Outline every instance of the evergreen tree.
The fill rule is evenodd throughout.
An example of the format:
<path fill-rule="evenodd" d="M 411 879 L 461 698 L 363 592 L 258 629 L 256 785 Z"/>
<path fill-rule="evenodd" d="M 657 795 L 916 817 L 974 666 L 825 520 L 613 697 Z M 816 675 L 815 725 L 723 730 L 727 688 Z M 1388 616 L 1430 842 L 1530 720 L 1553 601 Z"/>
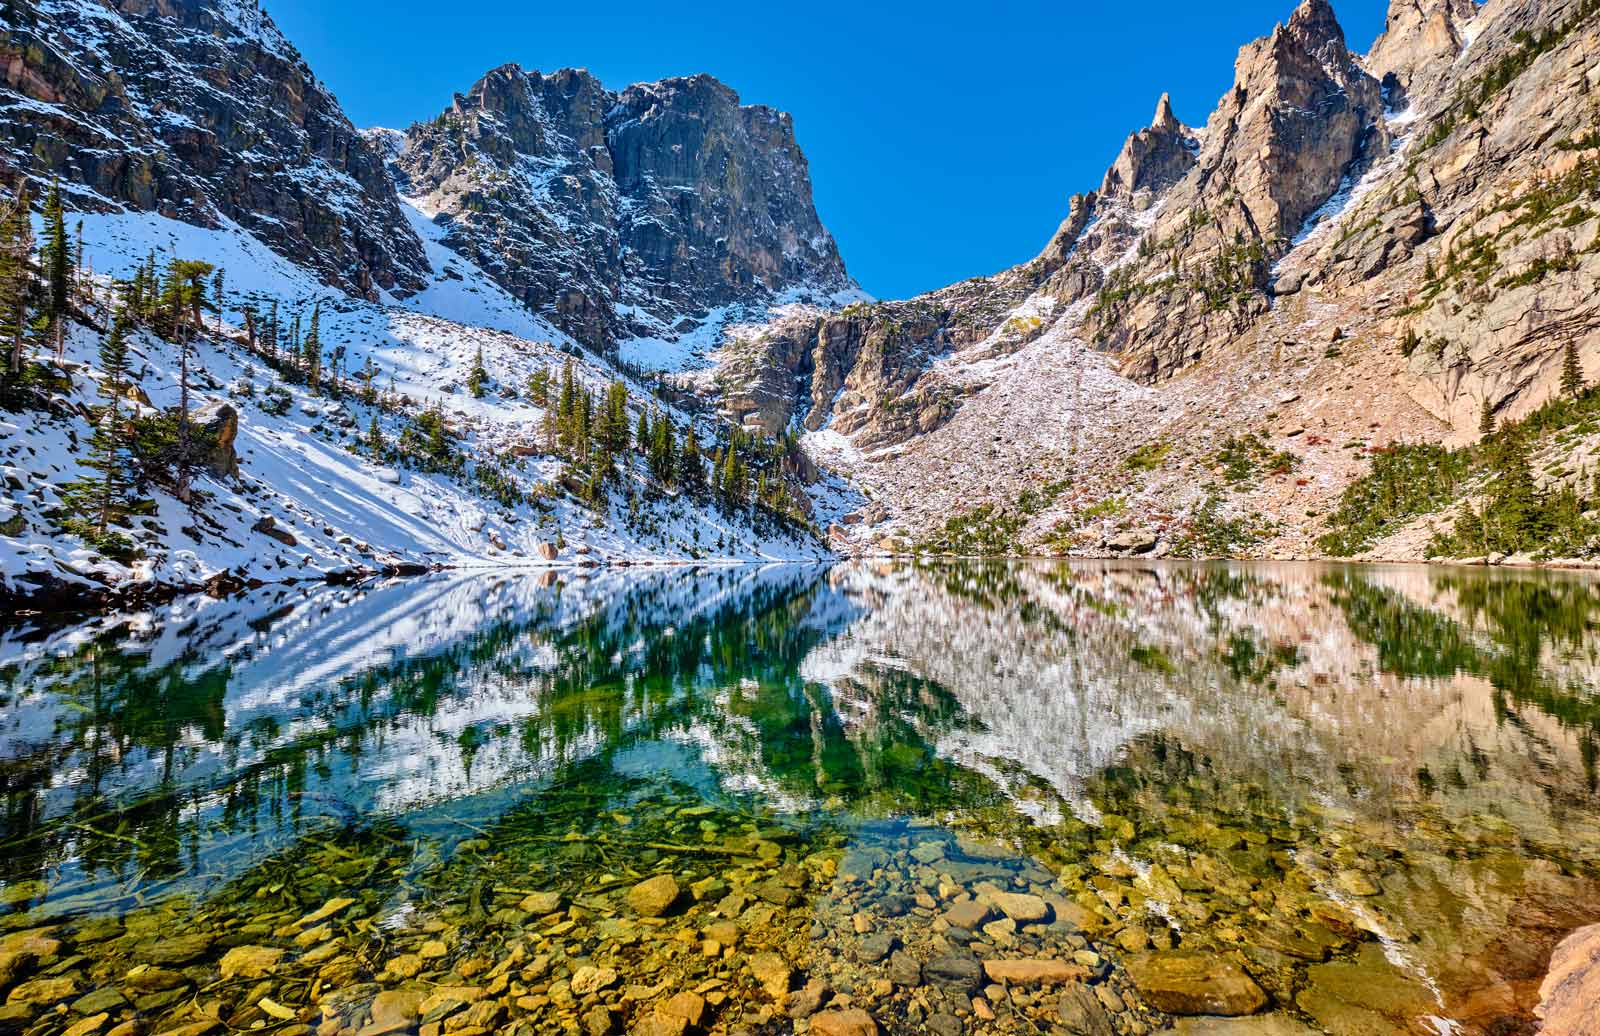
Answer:
<path fill-rule="evenodd" d="M 648 413 L 645 409 L 641 408 L 634 439 L 636 449 L 648 457 L 654 442 L 654 437 L 650 423 Z"/>
<path fill-rule="evenodd" d="M 0 333 L 7 351 L 7 373 L 13 380 L 21 375 L 23 368 L 23 343 L 28 321 L 28 305 L 32 287 L 31 263 L 33 247 L 29 197 L 27 181 L 23 179 L 5 212 L 0 215 Z"/>
<path fill-rule="evenodd" d="M 489 376 L 484 364 L 484 359 L 481 344 L 477 349 L 473 365 L 467 376 L 466 383 L 471 395 L 475 398 L 482 398 L 485 393 L 485 386 L 488 380 Z"/>
<path fill-rule="evenodd" d="M 225 298 L 225 270 L 219 266 L 215 271 L 212 281 L 213 301 L 214 309 L 217 317 L 219 337 L 223 332 L 224 315 L 226 307 Z"/>
<path fill-rule="evenodd" d="M 281 340 L 279 317 L 279 302 L 274 298 L 271 303 L 265 331 L 266 337 L 266 351 L 269 361 L 275 361 Z"/>
<path fill-rule="evenodd" d="M 1561 376 L 1561 391 L 1564 396 L 1575 399 L 1581 395 L 1585 387 L 1584 377 L 1575 341 L 1569 340 L 1565 348 Z"/>
<path fill-rule="evenodd" d="M 1493 434 L 1495 427 L 1495 419 L 1493 410 L 1487 397 L 1484 397 L 1481 404 L 1479 431 L 1481 435 L 1486 436 Z"/>
<path fill-rule="evenodd" d="M 541 407 L 549 407 L 549 391 L 551 379 L 550 371 L 546 368 L 541 367 L 528 377 L 528 392 L 531 402 Z"/>
<path fill-rule="evenodd" d="M 374 458 L 381 458 L 384 452 L 386 443 L 375 413 L 370 420 L 366 440 L 367 449 Z"/>
<path fill-rule="evenodd" d="M 66 231 L 63 205 L 58 181 L 52 181 L 44 209 L 45 234 L 41 254 L 47 289 L 46 296 L 46 312 L 52 326 L 59 327 L 69 314 L 73 273 L 72 253 Z"/>
<path fill-rule="evenodd" d="M 321 386 L 322 354 L 320 336 L 320 299 L 314 305 L 303 346 L 304 364 L 308 386 L 313 394 L 319 393 Z"/>
<path fill-rule="evenodd" d="M 1496 472 L 1489 486 L 1488 500 L 1482 518 L 1490 549 L 1510 553 L 1539 544 L 1550 536 L 1550 515 L 1545 508 L 1533 474 L 1527 446 L 1520 441 L 1520 436 L 1511 435 L 1495 461 Z"/>
<path fill-rule="evenodd" d="M 109 334 L 102 340 L 99 356 L 103 379 L 102 391 L 110 402 L 98 410 L 95 426 L 87 446 L 87 455 L 80 463 L 97 473 L 69 486 L 66 494 L 67 505 L 78 512 L 77 517 L 101 539 L 107 536 L 111 526 L 122 523 L 130 509 L 131 457 L 128 429 L 121 416 L 120 405 L 127 383 L 127 321 L 124 314 L 118 313 Z"/>
<path fill-rule="evenodd" d="M 705 491 L 705 475 L 702 454 L 695 428 L 692 422 L 685 429 L 682 446 L 675 460 L 675 476 L 682 489 L 692 496 L 699 496 Z"/>
<path fill-rule="evenodd" d="M 609 384 L 596 424 L 596 443 L 604 463 L 608 466 L 614 458 L 622 457 L 628 451 L 630 442 L 630 431 L 627 414 L 629 394 L 625 383 L 619 379 Z"/>
<path fill-rule="evenodd" d="M 563 367 L 558 404 L 556 410 L 556 424 L 559 450 L 570 457 L 575 457 L 577 452 L 576 439 L 578 412 L 577 389 L 573 364 L 569 358 Z"/>

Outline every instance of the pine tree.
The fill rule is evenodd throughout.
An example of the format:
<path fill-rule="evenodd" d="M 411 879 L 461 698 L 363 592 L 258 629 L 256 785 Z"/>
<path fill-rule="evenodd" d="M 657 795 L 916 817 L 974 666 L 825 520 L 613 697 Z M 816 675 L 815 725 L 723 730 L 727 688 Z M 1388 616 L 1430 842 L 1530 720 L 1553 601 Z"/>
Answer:
<path fill-rule="evenodd" d="M 320 299 L 314 305 L 303 346 L 304 364 L 308 386 L 313 394 L 319 393 L 321 386 L 321 371 L 322 357 L 320 335 Z"/>
<path fill-rule="evenodd" d="M 213 275 L 212 286 L 215 313 L 217 318 L 219 336 L 224 333 L 224 316 L 226 307 L 225 296 L 225 270 L 219 266 Z"/>
<path fill-rule="evenodd" d="M 111 526 L 121 523 L 127 515 L 130 503 L 130 447 L 127 427 L 121 416 L 120 403 L 126 389 L 128 324 L 124 314 L 118 313 L 110 332 L 102 341 L 99 354 L 103 377 L 102 392 L 110 402 L 99 410 L 82 464 L 98 474 L 68 486 L 66 495 L 68 506 L 79 512 L 78 518 L 93 527 L 96 537 L 106 538 Z"/>
<path fill-rule="evenodd" d="M 13 380 L 21 375 L 23 368 L 23 343 L 28 321 L 28 304 L 32 286 L 32 237 L 30 203 L 27 182 L 25 178 L 19 185 L 6 211 L 0 215 L 0 335 L 4 340 L 8 355 L 7 372 Z"/>
<path fill-rule="evenodd" d="M 558 404 L 556 410 L 556 425 L 559 450 L 570 457 L 575 457 L 577 452 L 576 442 L 578 401 L 574 370 L 572 362 L 569 358 L 563 367 Z"/>
<path fill-rule="evenodd" d="M 1575 341 L 1569 340 L 1565 348 L 1561 376 L 1561 391 L 1564 396 L 1575 399 L 1583 393 L 1585 386 L 1583 373 Z"/>
<path fill-rule="evenodd" d="M 546 368 L 541 367 L 528 378 L 528 392 L 531 402 L 541 407 L 549 407 L 549 390 L 551 379 L 550 371 Z"/>
<path fill-rule="evenodd" d="M 475 398 L 482 398 L 485 393 L 485 386 L 488 380 L 489 376 L 484 364 L 484 359 L 481 344 L 477 349 L 473 365 L 467 376 L 466 382 L 471 395 Z"/>
<path fill-rule="evenodd" d="M 277 300 L 273 299 L 270 306 L 266 329 L 266 353 L 269 360 L 275 362 L 281 339 L 279 316 L 279 304 Z"/>
<path fill-rule="evenodd" d="M 1493 410 L 1487 397 L 1483 398 L 1481 406 L 1479 429 L 1480 434 L 1484 436 L 1492 435 L 1495 429 L 1495 419 Z"/>
<path fill-rule="evenodd" d="M 705 490 L 705 474 L 701 451 L 695 427 L 692 422 L 686 427 L 682 446 L 675 461 L 675 476 L 682 489 L 692 496 L 700 496 Z"/>
<path fill-rule="evenodd" d="M 376 416 L 372 414 L 366 439 L 366 445 L 371 455 L 375 458 L 381 458 L 384 452 L 386 444 Z"/>
<path fill-rule="evenodd" d="M 56 326 L 69 315 L 73 274 L 72 252 L 66 233 L 63 204 L 58 181 L 52 181 L 44 209 L 45 234 L 41 255 L 47 288 L 46 311 L 52 326 Z"/>

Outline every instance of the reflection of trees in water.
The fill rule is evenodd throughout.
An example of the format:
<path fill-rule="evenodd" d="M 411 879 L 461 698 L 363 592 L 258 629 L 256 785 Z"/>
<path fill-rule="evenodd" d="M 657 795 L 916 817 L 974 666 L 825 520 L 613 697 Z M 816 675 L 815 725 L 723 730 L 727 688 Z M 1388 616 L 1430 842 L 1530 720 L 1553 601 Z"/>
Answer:
<path fill-rule="evenodd" d="M 1494 689 L 1494 708 L 1499 722 L 1521 728 L 1530 739 L 1538 737 L 1518 710 L 1526 708 L 1551 718 L 1575 735 L 1590 792 L 1597 788 L 1596 762 L 1600 757 L 1600 699 L 1578 679 L 1561 675 L 1559 664 L 1563 655 L 1579 656 L 1578 662 L 1590 662 L 1594 650 L 1596 621 L 1600 616 L 1600 588 L 1586 581 L 1448 574 L 1435 577 L 1435 588 L 1452 596 L 1461 619 L 1415 604 L 1393 590 L 1379 587 L 1353 573 L 1339 573 L 1326 579 L 1352 633 L 1376 648 L 1380 669 L 1401 676 L 1442 679 L 1465 673 L 1485 678 Z M 1487 759 L 1477 761 L 1480 780 L 1487 770 Z"/>

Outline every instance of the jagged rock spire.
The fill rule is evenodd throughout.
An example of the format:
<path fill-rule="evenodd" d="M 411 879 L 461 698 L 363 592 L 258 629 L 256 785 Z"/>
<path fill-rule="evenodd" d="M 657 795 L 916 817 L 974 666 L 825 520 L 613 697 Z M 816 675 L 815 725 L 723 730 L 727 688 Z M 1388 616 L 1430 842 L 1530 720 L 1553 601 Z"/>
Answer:
<path fill-rule="evenodd" d="M 1100 194 L 1128 199 L 1160 192 L 1182 178 L 1195 163 L 1192 132 L 1178 120 L 1172 110 L 1169 93 L 1162 93 L 1151 126 L 1130 135 L 1118 157 L 1104 177 Z"/>
<path fill-rule="evenodd" d="M 1170 94 L 1164 92 L 1159 99 L 1154 118 L 1150 128 L 1154 130 L 1165 132 L 1178 132 L 1182 130 L 1182 125 L 1175 116 L 1171 105 Z"/>
<path fill-rule="evenodd" d="M 1465 45 L 1468 25 L 1479 13 L 1474 0 L 1391 0 L 1384 30 L 1374 43 L 1365 61 L 1367 69 L 1382 81 L 1392 108 L 1401 108 L 1418 101 L 1426 103 Z"/>

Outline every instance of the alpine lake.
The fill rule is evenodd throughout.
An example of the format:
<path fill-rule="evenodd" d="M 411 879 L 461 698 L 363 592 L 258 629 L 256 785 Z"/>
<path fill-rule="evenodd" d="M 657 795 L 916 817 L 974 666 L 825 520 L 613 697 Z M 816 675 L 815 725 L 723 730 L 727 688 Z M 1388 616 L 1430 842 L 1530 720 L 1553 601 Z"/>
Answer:
<path fill-rule="evenodd" d="M 1257 564 L 860 563 L 455 574 L 350 586 L 283 587 L 0 631 L 0 1031 L 49 1036 L 624 1034 L 1024 1034 L 1238 1036 L 1532 1035 L 1551 950 L 1574 929 L 1600 921 L 1600 584 L 1583 575 L 1474 569 Z"/>

